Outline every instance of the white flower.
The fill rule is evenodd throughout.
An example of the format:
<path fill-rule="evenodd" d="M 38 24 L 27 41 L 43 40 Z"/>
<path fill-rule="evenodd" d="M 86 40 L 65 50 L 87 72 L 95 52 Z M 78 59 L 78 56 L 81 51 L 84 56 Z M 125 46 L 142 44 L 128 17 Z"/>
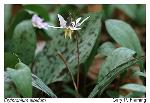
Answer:
<path fill-rule="evenodd" d="M 66 21 L 64 19 L 60 14 L 58 14 L 58 18 L 60 23 L 60 27 L 50 26 L 48 27 L 57 28 L 64 28 L 65 30 L 65 39 L 68 35 L 69 36 L 71 40 L 72 36 L 72 34 L 74 30 L 80 30 L 81 29 L 80 26 L 91 16 L 89 16 L 86 18 L 81 22 L 80 23 L 81 18 L 82 17 L 80 17 L 74 21 L 73 22 L 71 17 L 68 17 Z"/>
<path fill-rule="evenodd" d="M 65 39 L 68 35 L 70 39 L 72 38 L 72 34 L 74 30 L 80 30 L 81 29 L 80 26 L 91 16 L 89 16 L 86 18 L 81 22 L 80 23 L 81 17 L 78 18 L 74 21 L 73 22 L 71 17 L 68 17 L 66 21 L 64 19 L 60 14 L 57 15 L 60 23 L 60 27 L 51 26 L 46 22 L 43 21 L 45 20 L 41 18 L 35 14 L 32 16 L 32 24 L 33 26 L 38 28 L 41 29 L 48 29 L 48 27 L 55 28 L 63 28 L 65 32 Z"/>
<path fill-rule="evenodd" d="M 49 26 L 47 22 L 42 22 L 45 20 L 41 18 L 35 14 L 32 16 L 32 24 L 33 26 L 38 28 L 41 29 L 48 29 Z"/>

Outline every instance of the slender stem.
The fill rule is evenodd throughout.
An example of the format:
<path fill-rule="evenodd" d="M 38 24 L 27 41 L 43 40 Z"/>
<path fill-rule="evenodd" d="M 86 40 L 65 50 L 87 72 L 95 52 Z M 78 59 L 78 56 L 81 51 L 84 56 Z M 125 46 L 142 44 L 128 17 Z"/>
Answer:
<path fill-rule="evenodd" d="M 58 55 L 62 60 L 66 66 L 66 67 L 68 70 L 70 74 L 71 78 L 72 79 L 75 90 L 77 93 L 78 96 L 78 91 L 74 78 L 72 73 L 68 65 L 66 60 L 62 54 L 60 53 L 58 53 Z"/>
<path fill-rule="evenodd" d="M 78 68 L 77 73 L 77 89 L 79 89 L 79 82 L 80 76 L 79 78 L 80 74 L 80 64 L 79 51 L 79 47 L 78 36 L 78 32 L 76 36 L 77 46 L 77 63 L 78 61 L 77 68 Z"/>

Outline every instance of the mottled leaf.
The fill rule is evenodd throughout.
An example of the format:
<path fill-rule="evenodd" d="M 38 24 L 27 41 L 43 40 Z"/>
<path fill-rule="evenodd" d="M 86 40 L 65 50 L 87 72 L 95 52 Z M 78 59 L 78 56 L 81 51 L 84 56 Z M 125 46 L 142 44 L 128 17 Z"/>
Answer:
<path fill-rule="evenodd" d="M 38 55 L 37 56 L 34 67 L 33 68 L 33 72 L 47 84 L 52 83 L 58 81 L 66 80 L 70 79 L 70 76 L 68 75 L 67 74 L 68 71 L 62 61 L 57 55 L 57 52 L 61 52 L 63 54 L 67 61 L 71 69 L 71 71 L 74 75 L 76 73 L 77 69 L 77 55 L 76 40 L 67 38 L 66 40 L 64 37 L 64 31 L 61 29 L 55 29 L 51 28 L 46 31 L 51 37 L 52 39 L 52 41 L 47 42 L 45 47 L 43 51 Z M 79 43 L 80 61 L 81 64 L 83 64 L 89 60 L 94 57 L 93 54 L 94 54 L 93 51 L 95 52 L 98 45 L 99 35 L 101 25 L 100 21 L 101 17 L 101 14 L 99 13 L 92 13 L 84 16 L 84 18 L 90 15 L 91 16 L 83 25 L 82 23 L 82 28 L 79 32 L 79 39 L 80 37 Z M 87 64 L 90 65 L 90 62 Z"/>
<path fill-rule="evenodd" d="M 136 51 L 136 53 L 138 57 L 143 56 L 143 53 L 142 48 L 140 44 L 140 42 L 137 36 L 137 35 L 130 25 L 122 21 L 113 19 L 109 19 L 111 20 L 108 20 L 105 22 L 106 28 L 110 36 L 120 45 L 124 47 L 126 47 L 135 51 Z M 141 70 L 144 71 L 144 65 L 143 61 L 141 61 L 139 62 Z"/>
<path fill-rule="evenodd" d="M 32 97 L 32 84 L 31 73 L 30 68 L 27 67 L 29 66 L 27 66 L 21 62 L 20 62 L 16 64 L 15 69 L 9 68 L 7 68 L 7 71 L 10 76 L 11 79 L 14 83 L 17 88 L 17 89 L 22 96 L 25 97 Z"/>
<path fill-rule="evenodd" d="M 38 89 L 41 90 L 47 94 L 51 97 L 53 98 L 57 98 L 57 97 L 53 92 L 48 86 L 45 86 L 47 85 L 43 83 L 41 79 L 36 76 L 37 75 L 32 74 L 32 85 Z"/>
<path fill-rule="evenodd" d="M 31 21 L 26 20 L 24 21 L 23 21 L 17 25 L 14 31 L 13 38 L 12 36 L 13 44 L 13 50 L 14 48 L 13 52 L 17 54 L 22 61 L 23 62 L 26 64 L 30 64 L 31 63 L 33 59 L 35 54 L 36 42 L 36 35 L 33 27 Z"/>
<path fill-rule="evenodd" d="M 100 96 L 102 93 L 110 83 L 114 80 L 116 76 L 122 73 L 126 70 L 131 66 L 135 64 L 141 60 L 143 60 L 143 59 L 141 56 L 140 58 L 132 59 L 128 59 L 128 61 L 124 63 L 117 66 L 111 70 L 109 71 L 105 70 L 107 71 L 103 74 L 108 73 L 102 78 L 100 78 L 97 84 L 92 91 L 88 97 L 93 98 L 91 97 L 95 97 L 99 92 Z"/>
<path fill-rule="evenodd" d="M 11 79 L 9 74 L 7 73 L 9 72 L 4 72 L 4 97 L 7 98 L 15 98 L 19 97 L 20 99 L 20 95 L 18 91 L 17 90 L 15 85 Z"/>
<path fill-rule="evenodd" d="M 106 59 L 105 63 L 101 65 L 98 78 L 98 82 L 101 82 L 106 75 L 111 71 L 120 65 L 126 62 L 131 60 L 132 59 L 134 54 L 135 54 L 135 51 L 129 49 L 127 48 L 121 47 L 116 49 L 110 54 L 112 55 L 109 55 Z"/>

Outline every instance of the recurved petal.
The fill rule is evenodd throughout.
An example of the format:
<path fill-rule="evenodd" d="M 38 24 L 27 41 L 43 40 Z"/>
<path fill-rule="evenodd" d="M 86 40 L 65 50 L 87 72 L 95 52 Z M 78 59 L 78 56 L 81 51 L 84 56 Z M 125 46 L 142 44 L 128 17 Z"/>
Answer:
<path fill-rule="evenodd" d="M 86 20 L 90 18 L 90 16 L 88 16 L 88 17 L 84 19 L 81 23 L 78 23 L 78 26 L 82 25 Z"/>
<path fill-rule="evenodd" d="M 58 13 L 58 17 L 60 24 L 60 26 L 65 28 L 66 26 L 66 22 L 63 17 L 59 14 Z"/>
<path fill-rule="evenodd" d="M 82 17 L 80 17 L 76 19 L 76 24 L 80 22 L 81 18 Z"/>

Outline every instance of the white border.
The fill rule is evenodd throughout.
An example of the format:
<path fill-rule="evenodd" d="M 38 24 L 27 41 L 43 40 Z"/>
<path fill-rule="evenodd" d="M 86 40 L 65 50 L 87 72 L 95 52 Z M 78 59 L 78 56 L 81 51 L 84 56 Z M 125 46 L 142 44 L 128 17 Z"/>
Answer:
<path fill-rule="evenodd" d="M 147 103 L 150 101 L 150 99 L 148 98 L 150 95 L 150 82 L 149 84 L 150 76 L 149 77 L 150 69 L 149 63 L 150 53 L 150 45 L 149 47 L 150 41 L 150 28 L 149 30 L 150 24 L 150 1 L 148 0 L 31 0 L 0 0 L 0 16 L 1 14 L 0 21 L 0 40 L 1 38 L 0 43 L 0 82 L 1 80 L 0 87 L 0 103 L 3 103 L 4 99 L 3 100 L 4 96 L 4 69 L 3 71 L 4 67 L 4 4 L 146 4 L 146 91 Z M 113 99 L 79 99 L 73 98 L 75 99 L 49 99 L 48 101 L 51 103 L 56 103 L 54 102 L 60 103 L 64 102 L 73 103 L 83 102 L 90 103 L 98 103 L 102 102 L 111 103 L 110 101 Z"/>
<path fill-rule="evenodd" d="M 15 4 L 13 3 L 18 4 L 144 4 L 148 3 L 149 0 L 37 0 L 33 1 L 29 0 L 3 0 L 3 3 L 10 4 Z"/>
<path fill-rule="evenodd" d="M 2 15 L 0 18 L 0 35 L 1 33 L 0 37 L 1 41 L 0 39 L 0 59 L 1 57 L 0 62 L 0 69 L 1 67 L 0 72 L 0 92 L 1 90 L 0 94 L 0 98 L 4 98 L 4 93 L 3 95 L 4 91 L 4 15 L 3 17 L 4 13 L 4 6 L 1 2 L 0 4 L 0 15 Z"/>

